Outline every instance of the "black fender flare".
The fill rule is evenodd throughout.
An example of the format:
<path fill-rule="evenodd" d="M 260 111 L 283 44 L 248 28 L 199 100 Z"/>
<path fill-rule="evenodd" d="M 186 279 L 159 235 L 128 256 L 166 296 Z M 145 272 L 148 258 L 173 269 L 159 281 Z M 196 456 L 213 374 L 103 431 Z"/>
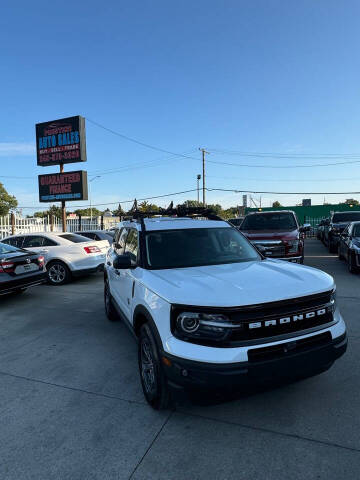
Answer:
<path fill-rule="evenodd" d="M 151 314 L 147 308 L 143 305 L 137 305 L 133 313 L 133 327 L 136 337 L 139 337 L 140 331 L 141 326 L 145 323 L 149 324 L 153 333 L 157 344 L 159 349 L 163 351 L 163 346 L 161 338 L 158 329 L 154 320 Z M 138 319 L 145 319 L 145 321 L 141 320 L 140 322 Z"/>

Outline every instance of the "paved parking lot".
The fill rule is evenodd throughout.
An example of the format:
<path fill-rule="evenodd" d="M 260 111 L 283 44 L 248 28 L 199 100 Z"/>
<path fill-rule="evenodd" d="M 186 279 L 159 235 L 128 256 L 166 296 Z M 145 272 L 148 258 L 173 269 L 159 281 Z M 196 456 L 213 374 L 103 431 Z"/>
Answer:
<path fill-rule="evenodd" d="M 360 477 L 360 278 L 348 273 L 346 265 L 332 255 L 317 240 L 308 240 L 306 264 L 322 269 L 335 276 L 338 288 L 338 301 L 348 326 L 349 338 L 348 352 L 326 374 L 265 392 L 244 396 L 231 402 L 208 405 L 184 405 L 171 412 L 155 412 L 145 404 L 138 376 L 136 343 L 123 323 L 112 324 L 106 320 L 103 310 L 101 274 L 60 287 L 43 286 L 32 290 L 17 298 L 0 299 L 0 480 L 102 479 L 162 479 L 166 480 L 225 479 L 354 479 Z"/>

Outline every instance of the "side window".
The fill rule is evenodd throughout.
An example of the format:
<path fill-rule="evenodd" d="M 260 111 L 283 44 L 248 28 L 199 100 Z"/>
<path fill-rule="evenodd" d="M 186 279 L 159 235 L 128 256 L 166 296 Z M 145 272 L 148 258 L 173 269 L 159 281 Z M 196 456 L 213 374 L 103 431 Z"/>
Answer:
<path fill-rule="evenodd" d="M 138 249 L 138 234 L 137 230 L 133 229 L 132 228 L 129 232 L 126 242 L 125 250 L 125 254 L 129 255 L 131 259 L 135 262 L 137 261 Z"/>
<path fill-rule="evenodd" d="M 2 242 L 18 248 L 22 248 L 22 244 L 23 244 L 24 237 L 20 236 L 22 237 L 14 237 L 7 239 L 3 241 Z"/>
<path fill-rule="evenodd" d="M 129 230 L 126 228 L 122 228 L 120 231 L 117 242 L 115 239 L 115 245 L 116 243 L 115 249 L 117 254 L 119 255 L 123 255 L 125 250 L 125 245 Z"/>
<path fill-rule="evenodd" d="M 84 233 L 79 233 L 79 234 L 84 236 L 90 239 L 97 240 L 96 235 L 95 233 L 91 232 L 86 232 Z"/>
<path fill-rule="evenodd" d="M 43 237 L 43 245 L 41 246 L 57 246 L 58 244 L 54 241 L 46 237 Z"/>
<path fill-rule="evenodd" d="M 41 236 L 37 236 L 33 235 L 35 236 L 27 236 L 24 238 L 23 247 L 23 248 L 42 247 L 44 238 Z"/>

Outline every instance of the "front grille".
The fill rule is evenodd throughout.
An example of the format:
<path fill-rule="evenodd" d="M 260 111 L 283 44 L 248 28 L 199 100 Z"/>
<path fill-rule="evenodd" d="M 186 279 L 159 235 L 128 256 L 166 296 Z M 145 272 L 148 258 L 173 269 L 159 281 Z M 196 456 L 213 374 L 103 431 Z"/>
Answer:
<path fill-rule="evenodd" d="M 274 257 L 281 257 L 285 256 L 286 252 L 286 249 L 284 243 L 280 241 L 273 242 L 267 241 L 261 242 L 263 241 L 256 241 L 254 242 L 255 246 L 261 246 L 265 249 L 263 253 L 264 253 L 265 256 Z"/>
<path fill-rule="evenodd" d="M 248 358 L 249 362 L 253 363 L 273 360 L 284 357 L 286 355 L 304 352 L 310 349 L 327 345 L 331 342 L 332 338 L 330 332 L 325 332 L 321 334 L 308 337 L 288 343 L 284 343 L 267 347 L 256 348 L 248 350 Z"/>
<path fill-rule="evenodd" d="M 248 307 L 242 311 L 236 311 L 229 315 L 234 326 L 227 340 L 231 343 L 235 343 L 260 339 L 289 334 L 325 325 L 333 321 L 333 307 L 331 303 L 331 291 L 324 294 L 317 295 L 278 302 Z M 239 328 L 235 328 L 238 323 Z"/>
<path fill-rule="evenodd" d="M 175 320 L 180 312 L 188 311 L 195 312 L 218 313 L 225 315 L 230 321 L 225 335 L 220 341 L 189 338 L 185 340 L 198 344 L 222 347 L 233 347 L 269 341 L 274 338 L 285 338 L 293 334 L 300 335 L 302 331 L 315 330 L 330 324 L 334 321 L 333 312 L 334 306 L 331 300 L 332 290 L 324 293 L 275 302 L 238 307 L 223 308 L 213 307 L 202 307 L 173 305 L 172 314 L 172 324 L 175 325 Z"/>

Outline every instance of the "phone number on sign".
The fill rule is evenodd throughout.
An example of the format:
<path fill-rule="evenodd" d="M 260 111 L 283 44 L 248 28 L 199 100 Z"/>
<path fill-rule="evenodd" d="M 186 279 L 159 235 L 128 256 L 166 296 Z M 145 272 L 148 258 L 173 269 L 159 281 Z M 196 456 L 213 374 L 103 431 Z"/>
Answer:
<path fill-rule="evenodd" d="M 41 155 L 40 160 L 42 162 L 54 162 L 66 160 L 71 159 L 77 159 L 81 156 L 79 150 L 72 150 L 74 151 L 69 151 L 61 153 L 57 153 L 46 155 Z"/>

